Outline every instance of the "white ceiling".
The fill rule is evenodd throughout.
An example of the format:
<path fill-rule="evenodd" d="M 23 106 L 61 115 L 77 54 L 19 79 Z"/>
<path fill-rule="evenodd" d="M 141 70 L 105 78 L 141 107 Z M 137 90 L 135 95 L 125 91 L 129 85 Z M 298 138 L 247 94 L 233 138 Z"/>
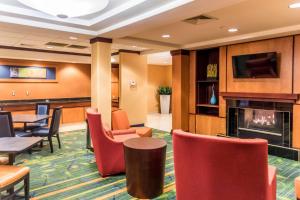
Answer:
<path fill-rule="evenodd" d="M 287 5 L 298 0 L 121 0 L 110 0 L 108 7 L 101 11 L 93 14 L 77 18 L 62 19 L 45 14 L 22 5 L 15 0 L 0 0 L 0 45 L 32 48 L 49 50 L 45 44 L 49 42 L 55 42 L 86 46 L 88 48 L 79 50 L 66 47 L 55 47 L 50 50 L 75 52 L 80 53 L 90 53 L 90 47 L 89 40 L 97 36 L 113 38 L 113 51 L 120 49 L 137 50 L 147 54 L 167 51 L 182 48 L 193 49 L 257 39 L 300 33 L 300 9 L 289 9 Z M 181 21 L 202 14 L 218 18 L 209 22 L 196 25 L 189 24 Z M 150 63 L 164 64 L 165 60 L 170 60 L 170 56 L 165 53 L 150 55 Z M 240 32 L 230 33 L 226 30 L 231 27 L 237 27 Z M 170 38 L 166 39 L 162 38 L 161 34 L 171 34 Z M 77 37 L 77 40 L 70 40 L 70 36 Z"/>

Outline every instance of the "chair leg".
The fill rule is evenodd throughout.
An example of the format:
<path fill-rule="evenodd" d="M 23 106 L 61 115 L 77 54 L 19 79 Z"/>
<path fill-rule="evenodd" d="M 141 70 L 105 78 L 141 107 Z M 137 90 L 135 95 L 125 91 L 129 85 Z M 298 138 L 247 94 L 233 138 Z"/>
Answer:
<path fill-rule="evenodd" d="M 40 143 L 40 148 L 44 147 L 43 146 L 43 139 Z"/>
<path fill-rule="evenodd" d="M 53 151 L 53 147 L 52 136 L 48 136 L 48 140 L 50 145 L 51 153 L 55 152 Z"/>
<path fill-rule="evenodd" d="M 56 134 L 57 140 L 58 140 L 59 148 L 60 150 L 61 148 L 61 143 L 59 134 Z"/>
<path fill-rule="evenodd" d="M 30 188 L 29 190 L 30 186 L 30 180 L 29 182 L 30 178 L 29 174 L 25 177 L 24 182 L 24 191 L 25 197 L 24 195 L 25 200 L 29 200 L 30 196 L 29 192 Z"/>
<path fill-rule="evenodd" d="M 8 194 L 11 195 L 14 193 L 14 186 L 11 187 L 11 188 L 7 190 Z"/>

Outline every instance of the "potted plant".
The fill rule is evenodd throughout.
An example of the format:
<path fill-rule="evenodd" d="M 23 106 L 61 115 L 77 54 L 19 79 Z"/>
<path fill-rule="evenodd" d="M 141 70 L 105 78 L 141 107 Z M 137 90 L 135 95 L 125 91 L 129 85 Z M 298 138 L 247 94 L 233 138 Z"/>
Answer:
<path fill-rule="evenodd" d="M 171 99 L 170 97 L 172 93 L 172 88 L 167 86 L 160 86 L 158 90 L 158 94 L 160 95 L 160 106 L 161 114 L 169 114 L 170 112 L 170 99 Z"/>

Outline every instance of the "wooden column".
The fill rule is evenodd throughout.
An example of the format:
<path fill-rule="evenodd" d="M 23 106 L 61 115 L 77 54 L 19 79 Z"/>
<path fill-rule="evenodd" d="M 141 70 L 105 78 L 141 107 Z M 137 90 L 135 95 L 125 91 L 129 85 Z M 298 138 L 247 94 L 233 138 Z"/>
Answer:
<path fill-rule="evenodd" d="M 189 56 L 190 52 L 186 50 L 177 50 L 171 51 L 172 59 L 172 87 L 173 91 L 172 98 L 172 129 L 181 129 L 185 131 L 189 131 L 189 75 L 190 71 L 189 60 Z"/>
<path fill-rule="evenodd" d="M 189 132 L 194 133 L 196 133 L 196 52 L 195 50 L 190 52 L 190 60 L 189 79 Z"/>
<path fill-rule="evenodd" d="M 110 127 L 111 125 L 111 47 L 112 39 L 102 38 L 98 37 L 90 40 L 90 44 L 91 42 L 92 51 L 91 80 L 91 103 L 92 107 L 97 108 L 102 116 L 103 123 Z"/>

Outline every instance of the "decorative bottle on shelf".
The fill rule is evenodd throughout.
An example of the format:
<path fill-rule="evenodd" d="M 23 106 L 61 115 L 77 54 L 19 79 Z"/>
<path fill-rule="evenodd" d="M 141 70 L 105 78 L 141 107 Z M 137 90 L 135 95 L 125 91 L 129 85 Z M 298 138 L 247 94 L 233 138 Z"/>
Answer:
<path fill-rule="evenodd" d="M 214 105 L 218 102 L 217 101 L 215 94 L 214 88 L 214 84 L 213 83 L 212 90 L 212 94 L 210 100 L 210 104 Z"/>

